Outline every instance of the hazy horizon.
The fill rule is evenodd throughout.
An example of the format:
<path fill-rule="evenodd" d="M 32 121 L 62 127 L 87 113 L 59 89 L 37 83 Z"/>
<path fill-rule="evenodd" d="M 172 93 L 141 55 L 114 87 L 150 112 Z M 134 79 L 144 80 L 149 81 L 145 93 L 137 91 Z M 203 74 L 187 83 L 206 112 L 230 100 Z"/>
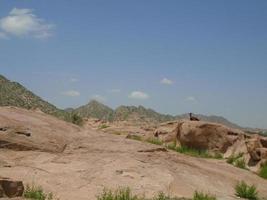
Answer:
<path fill-rule="evenodd" d="M 9 79 L 20 83 L 39 96 L 60 108 L 75 107 L 88 103 L 90 99 L 95 99 L 113 108 L 122 105 L 142 105 L 161 113 L 174 115 L 191 112 L 201 114 L 222 116 L 233 122 L 245 127 L 267 128 L 267 33 L 267 2 L 262 0 L 254 2 L 245 0 L 229 1 L 164 1 L 83 1 L 67 2 L 62 0 L 54 1 L 28 1 L 2 0 L 0 4 L 0 73 Z"/>

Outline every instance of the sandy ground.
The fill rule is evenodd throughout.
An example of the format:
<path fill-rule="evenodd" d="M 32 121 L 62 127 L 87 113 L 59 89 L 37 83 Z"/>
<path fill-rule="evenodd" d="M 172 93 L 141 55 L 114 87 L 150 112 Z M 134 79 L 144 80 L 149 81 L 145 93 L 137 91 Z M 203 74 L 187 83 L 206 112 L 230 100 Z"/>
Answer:
<path fill-rule="evenodd" d="M 105 133 L 94 130 L 85 130 L 77 131 L 78 129 L 69 127 L 69 132 L 66 136 L 71 135 L 71 140 L 67 139 L 68 143 L 66 149 L 61 153 L 46 152 L 41 150 L 35 151 L 15 151 L 7 149 L 0 149 L 0 176 L 23 180 L 25 183 L 39 185 L 43 187 L 47 192 L 52 192 L 62 200 L 94 200 L 104 187 L 114 189 L 120 186 L 128 186 L 132 188 L 134 193 L 149 197 L 158 192 L 163 191 L 174 196 L 183 197 L 191 197 L 195 190 L 207 192 L 216 195 L 219 200 L 228 200 L 237 199 L 234 195 L 234 187 L 237 182 L 243 180 L 250 184 L 255 184 L 259 190 L 260 196 L 267 197 L 267 181 L 248 171 L 236 168 L 220 160 L 196 158 L 170 151 L 166 152 L 139 152 L 141 151 L 152 150 L 158 148 L 158 146 L 137 141 L 129 140 L 122 136 Z M 37 118 L 45 118 L 44 114 L 39 114 L 29 113 Z M 50 119 L 42 119 L 49 123 L 56 119 L 48 117 Z M 32 123 L 24 118 L 23 120 L 27 123 Z"/>

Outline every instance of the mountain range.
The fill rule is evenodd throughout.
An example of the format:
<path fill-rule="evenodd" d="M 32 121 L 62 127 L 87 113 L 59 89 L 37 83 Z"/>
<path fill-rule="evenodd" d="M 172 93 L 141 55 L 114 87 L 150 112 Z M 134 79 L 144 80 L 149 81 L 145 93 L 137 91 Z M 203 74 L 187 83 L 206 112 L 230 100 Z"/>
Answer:
<path fill-rule="evenodd" d="M 108 121 L 128 121 L 139 122 L 158 123 L 177 120 L 182 119 L 188 119 L 188 114 L 177 115 L 175 116 L 163 114 L 157 112 L 151 109 L 140 106 L 120 106 L 114 110 L 111 108 L 95 100 L 91 100 L 87 105 L 82 106 L 75 109 L 71 108 L 66 109 L 65 111 L 77 114 L 82 117 L 87 118 L 96 118 Z M 234 128 L 243 129 L 239 125 L 235 124 L 220 116 L 208 116 L 196 114 L 196 116 L 202 120 L 212 122 L 220 123 L 230 127 Z"/>
<path fill-rule="evenodd" d="M 120 106 L 114 110 L 111 108 L 95 100 L 90 101 L 89 103 L 83 106 L 76 108 L 70 108 L 62 110 L 51 104 L 33 93 L 17 82 L 13 82 L 4 77 L 5 76 L 0 75 L 0 106 L 12 106 L 21 107 L 27 109 L 39 109 L 43 112 L 57 117 L 66 121 L 71 121 L 71 116 L 74 114 L 78 115 L 82 117 L 91 117 L 100 119 L 108 121 L 123 121 L 150 122 L 157 123 L 181 119 L 188 118 L 188 114 L 184 114 L 175 116 L 163 114 L 157 112 L 151 109 L 148 109 L 142 106 Z M 229 121 L 221 116 L 215 116 L 195 115 L 202 120 L 219 123 L 235 128 L 243 128 L 238 125 Z"/>

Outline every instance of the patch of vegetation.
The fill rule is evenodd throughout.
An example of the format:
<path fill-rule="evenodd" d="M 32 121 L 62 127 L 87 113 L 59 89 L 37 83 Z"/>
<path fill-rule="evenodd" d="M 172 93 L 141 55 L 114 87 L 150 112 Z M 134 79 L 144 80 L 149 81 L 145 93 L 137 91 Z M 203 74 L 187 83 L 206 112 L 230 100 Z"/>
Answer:
<path fill-rule="evenodd" d="M 244 158 L 239 158 L 241 159 L 236 160 L 234 166 L 235 166 L 242 169 L 246 169 L 246 163 Z"/>
<path fill-rule="evenodd" d="M 236 161 L 243 156 L 243 153 L 239 153 L 238 155 L 234 155 L 234 154 L 227 158 L 227 163 L 231 164 L 235 164 Z"/>
<path fill-rule="evenodd" d="M 105 129 L 109 127 L 108 125 L 104 124 L 103 124 L 99 126 L 99 129 Z"/>
<path fill-rule="evenodd" d="M 223 155 L 220 153 L 216 152 L 213 156 L 213 158 L 218 159 L 223 159 Z"/>
<path fill-rule="evenodd" d="M 74 124 L 79 125 L 77 126 L 82 126 L 83 125 L 83 121 L 82 117 L 81 117 L 77 114 L 72 114 L 71 118 L 71 122 Z"/>
<path fill-rule="evenodd" d="M 197 192 L 197 190 L 194 194 L 193 200 L 215 200 L 218 199 L 214 196 L 209 194 L 206 194 L 202 192 Z"/>
<path fill-rule="evenodd" d="M 244 153 L 240 153 L 236 155 L 231 155 L 231 156 L 227 158 L 227 163 L 231 164 L 237 167 L 242 169 L 246 169 L 246 163 L 244 158 L 242 158 L 243 154 Z"/>
<path fill-rule="evenodd" d="M 171 143 L 166 145 L 166 148 L 172 150 L 176 151 L 176 142 L 175 141 Z"/>
<path fill-rule="evenodd" d="M 163 145 L 163 141 L 159 140 L 161 139 L 155 138 L 150 138 L 146 140 L 146 142 L 157 145 Z"/>
<path fill-rule="evenodd" d="M 259 176 L 265 179 L 267 179 L 267 164 L 266 162 L 263 166 L 262 164 L 259 174 Z"/>
<path fill-rule="evenodd" d="M 247 184 L 243 181 L 242 181 L 238 183 L 235 188 L 236 194 L 236 196 L 242 198 L 250 200 L 257 200 L 259 199 L 258 194 L 258 192 L 255 186 L 253 185 L 251 185 L 251 186 Z"/>
<path fill-rule="evenodd" d="M 36 186 L 32 185 L 32 186 L 27 185 L 24 192 L 23 197 L 27 199 L 36 200 L 52 200 L 53 198 L 53 194 L 51 193 L 46 194 L 40 186 Z"/>
<path fill-rule="evenodd" d="M 129 139 L 140 141 L 142 141 L 142 137 L 138 135 L 129 134 L 129 136 L 128 134 L 126 138 Z"/>
<path fill-rule="evenodd" d="M 103 191 L 98 197 L 97 195 L 97 200 L 216 200 L 216 197 L 211 195 L 200 192 L 196 192 L 194 193 L 194 197 L 191 199 L 185 198 L 171 197 L 162 192 L 159 193 L 153 197 L 154 198 L 149 199 L 143 196 L 141 197 L 136 196 L 138 195 L 133 195 L 130 189 L 131 188 L 125 187 L 127 188 L 120 188 L 114 191 L 105 189 Z"/>
<path fill-rule="evenodd" d="M 214 157 L 207 152 L 209 151 L 204 150 L 200 150 L 192 148 L 185 146 L 181 146 L 179 147 L 178 147 L 175 149 L 177 152 L 192 156 L 196 157 L 207 158 L 212 158 Z"/>
<path fill-rule="evenodd" d="M 104 189 L 101 195 L 99 196 L 97 196 L 97 200 L 139 200 L 139 198 L 135 195 L 133 195 L 130 189 L 130 188 L 126 187 L 128 188 L 120 188 L 114 192 L 110 190 Z"/>

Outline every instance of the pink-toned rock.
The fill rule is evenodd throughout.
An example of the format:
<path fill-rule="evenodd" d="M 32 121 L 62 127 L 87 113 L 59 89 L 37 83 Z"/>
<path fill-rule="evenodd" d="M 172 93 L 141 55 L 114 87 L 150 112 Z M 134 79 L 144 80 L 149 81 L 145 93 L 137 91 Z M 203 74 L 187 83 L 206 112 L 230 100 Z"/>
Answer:
<path fill-rule="evenodd" d="M 225 153 L 229 147 L 231 147 L 236 141 L 240 140 L 244 140 L 244 133 L 239 130 L 230 128 L 220 124 L 201 121 L 193 121 L 183 120 L 178 123 L 177 134 L 177 141 L 182 145 L 197 149 Z"/>

